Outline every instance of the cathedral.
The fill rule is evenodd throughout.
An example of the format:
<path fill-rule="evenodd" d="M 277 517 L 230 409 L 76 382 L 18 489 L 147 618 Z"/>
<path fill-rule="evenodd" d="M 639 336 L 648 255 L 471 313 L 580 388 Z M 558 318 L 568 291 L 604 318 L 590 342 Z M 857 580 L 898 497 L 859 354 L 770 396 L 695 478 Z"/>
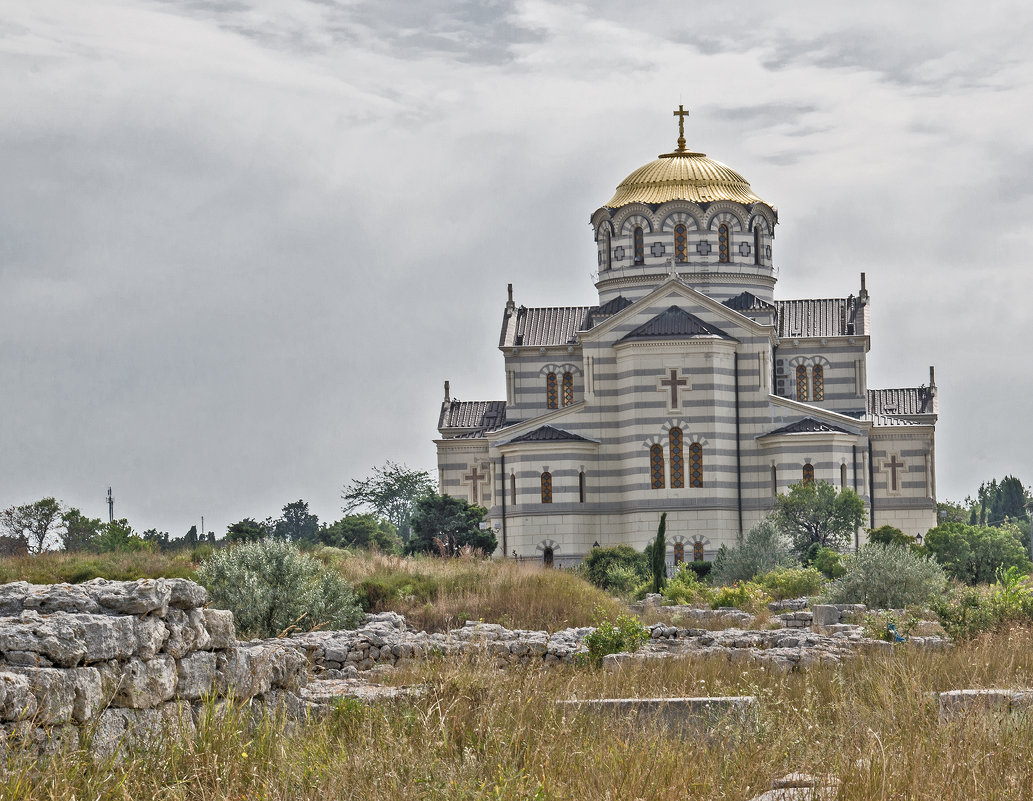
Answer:
<path fill-rule="evenodd" d="M 436 440 L 440 491 L 486 507 L 500 546 L 496 555 L 566 565 L 577 564 L 592 547 L 628 544 L 640 549 L 654 538 L 660 515 L 667 512 L 668 563 L 712 559 L 720 545 L 731 545 L 772 510 L 775 496 L 798 482 L 824 481 L 855 490 L 865 501 L 869 528 L 890 524 L 909 534 L 923 534 L 936 523 L 934 427 L 937 419 L 937 392 L 931 367 L 927 386 L 869 389 L 866 360 L 871 343 L 870 299 L 863 272 L 855 292 L 836 298 L 776 299 L 773 243 L 778 214 L 737 171 L 686 147 L 683 109 L 679 106 L 677 147 L 629 174 L 591 218 L 598 256 L 597 305 L 532 307 L 517 304 L 510 284 L 498 341 L 504 364 L 506 400 L 464 401 L 453 399 L 446 381 Z M 853 547 L 866 541 L 860 529 Z"/>

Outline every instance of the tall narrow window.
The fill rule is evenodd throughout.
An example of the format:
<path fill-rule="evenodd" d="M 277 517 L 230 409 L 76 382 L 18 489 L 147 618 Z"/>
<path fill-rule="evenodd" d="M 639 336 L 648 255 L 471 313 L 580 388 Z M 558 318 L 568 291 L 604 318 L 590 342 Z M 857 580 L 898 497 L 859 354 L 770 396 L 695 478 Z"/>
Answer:
<path fill-rule="evenodd" d="M 729 228 L 726 224 L 721 224 L 718 229 L 719 251 L 719 262 L 727 264 L 730 260 L 730 243 Z"/>
<path fill-rule="evenodd" d="M 653 444 L 650 449 L 650 462 L 651 488 L 656 489 L 661 489 L 665 487 L 665 469 L 664 462 L 663 447 L 658 444 Z"/>
<path fill-rule="evenodd" d="M 687 230 L 685 224 L 677 224 L 674 230 L 675 256 L 676 262 L 683 263 L 687 261 L 687 255 L 688 251 L 687 242 Z"/>
<path fill-rule="evenodd" d="M 808 463 L 803 465 L 803 481 L 804 485 L 813 483 L 814 479 L 814 468 L 812 464 Z"/>
<path fill-rule="evenodd" d="M 820 365 L 815 365 L 812 370 L 813 378 L 813 400 L 822 402 L 824 394 L 824 384 L 823 367 Z"/>
<path fill-rule="evenodd" d="M 641 227 L 636 227 L 633 232 L 633 242 L 634 264 L 644 264 L 644 235 Z"/>
<path fill-rule="evenodd" d="M 847 467 L 845 463 L 842 463 L 840 469 L 841 489 L 846 489 L 847 475 Z"/>
<path fill-rule="evenodd" d="M 693 546 L 693 557 L 694 561 L 699 562 L 704 561 L 704 546 L 702 542 L 696 541 Z"/>
<path fill-rule="evenodd" d="M 579 503 L 585 503 L 586 499 L 586 477 L 584 471 L 580 471 L 579 476 Z"/>
<path fill-rule="evenodd" d="M 541 503 L 552 503 L 553 497 L 553 484 L 551 472 L 546 471 L 541 474 Z"/>
<path fill-rule="evenodd" d="M 796 399 L 799 401 L 808 401 L 808 383 L 807 370 L 804 365 L 799 365 L 796 369 Z"/>
<path fill-rule="evenodd" d="M 761 235 L 759 226 L 754 226 L 754 262 L 757 266 L 761 264 Z"/>
<path fill-rule="evenodd" d="M 689 448 L 689 465 L 690 487 L 699 488 L 703 488 L 703 449 L 701 443 L 692 443 Z"/>
<path fill-rule="evenodd" d="M 611 259 L 612 255 L 611 240 L 611 236 L 609 231 L 607 228 L 604 233 L 604 241 L 605 253 L 602 267 L 606 270 L 611 269 Z"/>
<path fill-rule="evenodd" d="M 571 372 L 564 372 L 562 379 L 562 405 L 565 407 L 574 404 L 574 394 L 573 377 Z"/>
<path fill-rule="evenodd" d="M 685 547 L 683 542 L 676 542 L 674 545 L 674 564 L 679 565 L 685 561 Z"/>
<path fill-rule="evenodd" d="M 672 428 L 669 432 L 670 460 L 671 460 L 671 484 L 672 488 L 681 488 L 685 487 L 684 478 L 683 439 L 683 431 L 679 428 Z"/>
<path fill-rule="evenodd" d="M 511 473 L 510 477 L 510 481 L 511 503 L 516 506 L 517 500 L 516 479 L 514 473 Z"/>
<path fill-rule="evenodd" d="M 777 479 L 777 470 L 776 466 L 772 465 L 771 468 L 771 491 L 772 497 L 778 496 L 777 495 L 778 484 Z"/>
<path fill-rule="evenodd" d="M 555 373 L 548 373 L 546 378 L 547 409 L 554 409 L 558 408 L 558 398 L 557 379 Z"/>

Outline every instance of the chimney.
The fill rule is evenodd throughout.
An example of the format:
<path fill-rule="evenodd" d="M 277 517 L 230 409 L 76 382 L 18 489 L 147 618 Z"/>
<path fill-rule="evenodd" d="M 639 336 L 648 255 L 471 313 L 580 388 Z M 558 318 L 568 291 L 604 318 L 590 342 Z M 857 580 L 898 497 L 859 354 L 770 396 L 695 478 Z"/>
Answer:
<path fill-rule="evenodd" d="M 447 379 L 444 382 L 444 400 L 447 404 L 451 401 L 450 394 L 450 383 Z"/>
<path fill-rule="evenodd" d="M 935 370 L 934 366 L 930 366 L 929 370 L 930 372 L 930 380 L 929 384 L 931 389 L 935 389 L 936 385 L 935 380 Z"/>
<path fill-rule="evenodd" d="M 863 271 L 861 274 L 861 287 L 858 298 L 859 302 L 861 306 L 867 305 L 869 301 L 869 294 L 866 288 L 866 275 Z"/>
<path fill-rule="evenodd" d="M 513 294 L 513 283 L 507 284 L 508 299 L 506 305 L 506 314 L 512 314 L 515 310 L 515 304 Z"/>

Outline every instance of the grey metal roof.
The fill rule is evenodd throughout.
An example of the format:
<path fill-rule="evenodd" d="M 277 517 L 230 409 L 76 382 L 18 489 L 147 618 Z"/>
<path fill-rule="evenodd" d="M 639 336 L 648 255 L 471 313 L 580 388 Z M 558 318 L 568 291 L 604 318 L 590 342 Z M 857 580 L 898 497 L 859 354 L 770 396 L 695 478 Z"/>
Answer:
<path fill-rule="evenodd" d="M 621 341 L 643 339 L 700 337 L 705 336 L 726 339 L 734 339 L 724 331 L 703 321 L 697 317 L 672 304 L 668 309 L 632 331 L 623 337 Z"/>
<path fill-rule="evenodd" d="M 833 424 L 817 420 L 813 418 L 808 417 L 764 434 L 760 436 L 771 436 L 787 434 L 818 433 L 841 433 L 852 434 L 855 433 Z"/>
<path fill-rule="evenodd" d="M 510 440 L 511 443 L 524 442 L 570 441 L 583 441 L 588 442 L 593 441 L 579 435 L 559 429 L 549 425 L 545 425 Z"/>
<path fill-rule="evenodd" d="M 585 323 L 585 328 L 589 329 L 597 325 L 605 319 L 632 305 L 632 302 L 619 294 L 617 297 L 600 306 L 593 308 L 587 317 Z"/>
<path fill-rule="evenodd" d="M 738 295 L 723 301 L 723 305 L 737 311 L 771 310 L 776 309 L 774 305 L 757 297 L 749 291 L 744 291 Z"/>
<path fill-rule="evenodd" d="M 531 308 L 520 306 L 513 312 L 507 312 L 504 318 L 498 347 L 528 346 L 554 346 L 574 343 L 576 332 L 584 329 L 584 323 L 589 313 L 597 307 L 589 306 L 545 307 Z"/>
<path fill-rule="evenodd" d="M 918 387 L 882 389 L 868 389 L 867 394 L 867 412 L 880 415 L 911 415 L 938 414 L 937 394 L 926 387 Z"/>
<path fill-rule="evenodd" d="M 451 400 L 442 403 L 438 424 L 438 430 L 453 429 L 468 429 L 491 430 L 500 428 L 506 423 L 506 401 L 467 401 Z"/>
<path fill-rule="evenodd" d="M 843 299 L 820 299 L 776 300 L 775 305 L 777 316 L 777 332 L 779 337 L 813 337 L 850 336 L 863 334 L 860 316 L 864 307 L 853 296 Z"/>

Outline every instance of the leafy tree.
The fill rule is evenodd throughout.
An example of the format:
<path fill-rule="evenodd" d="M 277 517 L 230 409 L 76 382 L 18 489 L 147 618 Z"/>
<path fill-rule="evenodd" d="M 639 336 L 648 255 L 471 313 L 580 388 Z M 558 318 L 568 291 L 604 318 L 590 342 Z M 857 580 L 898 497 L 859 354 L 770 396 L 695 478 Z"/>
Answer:
<path fill-rule="evenodd" d="M 942 524 L 930 530 L 925 537 L 924 546 L 937 560 L 948 574 L 969 584 L 988 583 L 994 580 L 999 569 L 1006 570 L 1014 566 L 1028 573 L 1033 568 L 1022 545 L 1020 530 L 1014 526 L 974 526 L 954 522 Z"/>
<path fill-rule="evenodd" d="M 661 516 L 656 536 L 650 557 L 652 577 L 652 585 L 651 592 L 660 593 L 666 583 L 666 511 Z"/>
<path fill-rule="evenodd" d="M 937 502 L 937 520 L 940 522 L 955 522 L 964 523 L 969 520 L 973 505 L 969 498 L 963 503 L 944 501 Z"/>
<path fill-rule="evenodd" d="M 604 590 L 623 592 L 627 591 L 629 584 L 633 584 L 632 589 L 648 579 L 650 571 L 649 555 L 640 552 L 628 545 L 616 545 L 618 546 L 592 548 L 584 560 L 580 570 L 589 582 Z"/>
<path fill-rule="evenodd" d="M 724 545 L 719 548 L 714 560 L 710 577 L 713 584 L 729 584 L 739 581 L 748 581 L 759 575 L 767 573 L 779 566 L 788 565 L 793 562 L 783 538 L 780 532 L 769 518 L 761 521 L 748 531 L 743 541 L 739 546 L 730 548 Z"/>
<path fill-rule="evenodd" d="M 152 528 L 145 531 L 141 534 L 141 538 L 146 542 L 156 547 L 160 550 L 166 550 L 179 544 L 183 543 L 183 540 L 170 540 L 169 532 L 159 532 L 156 528 Z"/>
<path fill-rule="evenodd" d="M 869 542 L 885 545 L 900 545 L 909 547 L 917 544 L 916 538 L 908 535 L 899 529 L 890 525 L 885 525 L 877 529 L 873 529 L 869 531 Z"/>
<path fill-rule="evenodd" d="M 434 483 L 429 472 L 412 470 L 405 466 L 388 461 L 381 467 L 374 467 L 372 475 L 362 479 L 353 479 L 344 489 L 342 497 L 345 502 L 343 509 L 345 515 L 363 507 L 389 520 L 395 527 L 403 542 L 408 543 L 413 533 L 411 520 L 418 500 L 434 491 Z"/>
<path fill-rule="evenodd" d="M 28 539 L 23 536 L 16 537 L 4 535 L 0 535 L 0 557 L 22 557 L 28 555 Z"/>
<path fill-rule="evenodd" d="M 24 536 L 28 540 L 30 551 L 40 553 L 46 549 L 47 540 L 51 533 L 56 533 L 62 513 L 61 503 L 52 497 L 47 497 L 33 503 L 17 506 L 12 506 L 0 513 L 0 524 L 9 536 L 16 538 Z"/>
<path fill-rule="evenodd" d="M 227 527 L 227 539 L 231 542 L 246 542 L 262 540 L 273 536 L 274 530 L 269 521 L 259 522 L 248 517 Z"/>
<path fill-rule="evenodd" d="M 275 524 L 275 537 L 294 542 L 306 541 L 315 542 L 318 530 L 318 516 L 310 514 L 308 503 L 303 500 L 299 500 L 293 503 L 289 503 L 282 508 L 282 516 Z"/>
<path fill-rule="evenodd" d="M 318 542 L 334 547 L 373 548 L 386 553 L 401 553 L 402 544 L 391 523 L 372 514 L 348 515 L 329 526 L 322 526 L 317 533 Z"/>
<path fill-rule="evenodd" d="M 831 483 L 810 481 L 791 485 L 788 492 L 777 496 L 772 519 L 781 532 L 791 540 L 794 550 L 801 555 L 813 544 L 835 548 L 846 546 L 864 519 L 864 503 L 857 493 L 847 487 L 838 491 Z"/>
<path fill-rule="evenodd" d="M 127 519 L 119 519 L 102 525 L 98 534 L 90 543 L 90 550 L 96 552 L 130 552 L 144 550 L 152 546 L 141 537 L 133 532 L 132 528 Z"/>
<path fill-rule="evenodd" d="M 62 514 L 62 526 L 59 535 L 63 549 L 71 552 L 89 550 L 94 540 L 98 535 L 102 527 L 102 521 L 98 518 L 89 518 L 81 513 L 77 508 L 70 508 Z"/>
<path fill-rule="evenodd" d="M 492 530 L 479 528 L 487 509 L 471 504 L 464 499 L 433 493 L 421 498 L 417 501 L 411 517 L 412 536 L 406 546 L 406 553 L 438 553 L 451 556 L 457 555 L 460 549 L 468 546 L 479 550 L 489 556 L 497 547 L 497 540 Z"/>
<path fill-rule="evenodd" d="M 196 525 L 192 525 L 185 535 L 184 538 L 184 543 L 187 547 L 192 548 L 196 546 L 199 542 L 197 527 Z"/>

